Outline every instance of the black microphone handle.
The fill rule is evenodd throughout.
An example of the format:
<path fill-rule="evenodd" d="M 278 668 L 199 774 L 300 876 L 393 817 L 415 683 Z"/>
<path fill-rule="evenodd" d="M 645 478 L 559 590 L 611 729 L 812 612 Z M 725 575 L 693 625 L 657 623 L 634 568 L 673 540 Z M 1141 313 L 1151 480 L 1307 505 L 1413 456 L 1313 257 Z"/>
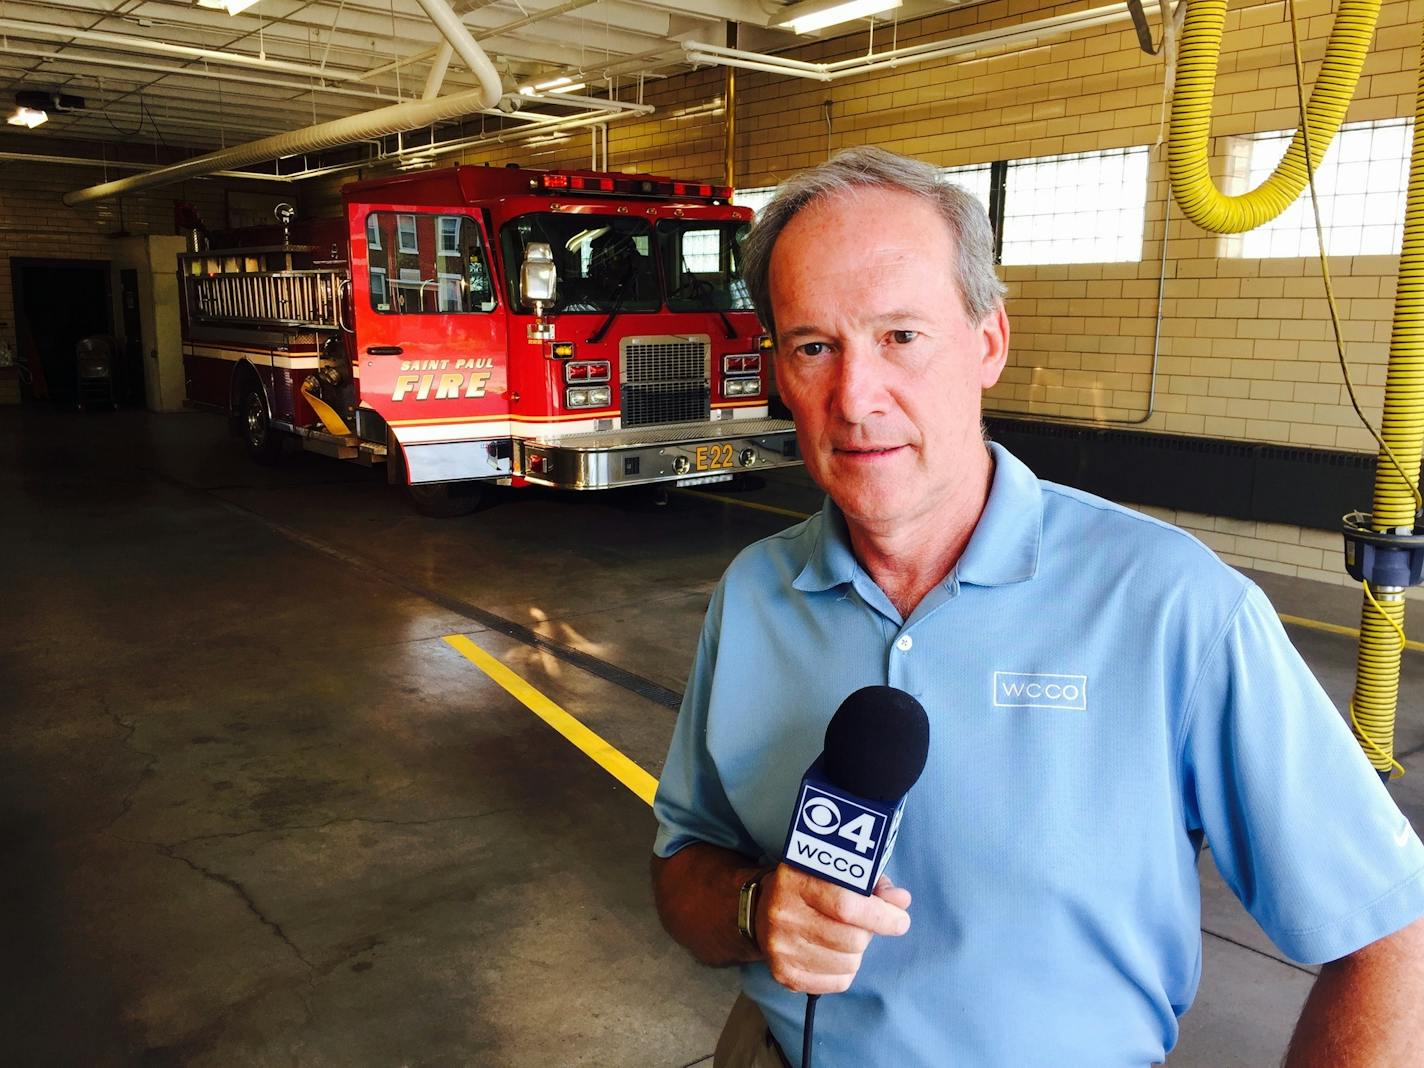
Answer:
<path fill-rule="evenodd" d="M 882 802 L 903 797 L 919 778 L 927 760 L 929 741 L 929 721 L 923 706 L 911 694 L 891 686 L 866 686 L 854 692 L 842 702 L 827 727 L 823 754 L 830 783 L 855 795 Z M 801 1068 L 812 1068 L 814 1017 L 820 995 L 808 993 L 804 1020 Z"/>
<path fill-rule="evenodd" d="M 808 994 L 804 1020 L 801 1068 L 812 1068 L 812 1046 L 815 1010 L 820 994 Z"/>

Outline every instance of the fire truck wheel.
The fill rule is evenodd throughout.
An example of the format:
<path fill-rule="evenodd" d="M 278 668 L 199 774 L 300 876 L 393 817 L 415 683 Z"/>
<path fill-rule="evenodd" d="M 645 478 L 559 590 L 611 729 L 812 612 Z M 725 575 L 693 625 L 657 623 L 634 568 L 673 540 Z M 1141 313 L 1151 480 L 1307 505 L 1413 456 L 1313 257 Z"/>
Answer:
<path fill-rule="evenodd" d="M 239 423 L 247 452 L 257 462 L 268 465 L 277 463 L 282 454 L 282 441 L 278 431 L 271 427 L 266 401 L 259 387 L 250 383 L 243 391 L 239 405 Z"/>
<path fill-rule="evenodd" d="M 436 518 L 451 518 L 470 514 L 478 508 L 484 497 L 484 488 L 481 483 L 473 481 L 426 484 L 412 484 L 407 487 L 411 501 L 416 510 L 423 515 Z"/>

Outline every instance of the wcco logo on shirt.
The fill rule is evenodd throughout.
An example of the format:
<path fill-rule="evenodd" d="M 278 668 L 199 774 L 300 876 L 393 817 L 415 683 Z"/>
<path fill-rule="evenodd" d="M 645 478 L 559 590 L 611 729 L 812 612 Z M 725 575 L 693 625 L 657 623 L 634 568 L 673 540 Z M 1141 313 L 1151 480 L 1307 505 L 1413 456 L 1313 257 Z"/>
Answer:
<path fill-rule="evenodd" d="M 1009 672 L 994 672 L 993 703 L 995 707 L 1020 707 L 1086 711 L 1086 691 L 1088 679 L 1087 675 L 1013 673 Z"/>

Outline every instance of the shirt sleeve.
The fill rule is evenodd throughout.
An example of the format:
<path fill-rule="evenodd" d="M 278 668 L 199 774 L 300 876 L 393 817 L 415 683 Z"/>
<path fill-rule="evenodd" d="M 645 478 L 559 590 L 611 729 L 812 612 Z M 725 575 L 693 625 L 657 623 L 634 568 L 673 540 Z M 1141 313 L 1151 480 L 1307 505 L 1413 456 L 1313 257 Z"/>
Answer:
<path fill-rule="evenodd" d="M 1224 880 L 1283 953 L 1304 964 L 1336 960 L 1402 927 L 1424 913 L 1424 848 L 1364 755 L 1345 722 L 1294 649 L 1268 600 L 1254 585 L 1248 589 L 1205 660 L 1188 711 L 1182 755 L 1184 802 L 1189 830 L 1203 831 Z"/>
<path fill-rule="evenodd" d="M 717 662 L 725 582 L 716 588 L 706 616 L 699 644 L 653 804 L 658 826 L 653 853 L 664 858 L 695 842 L 704 842 L 734 850 L 755 859 L 762 852 L 740 821 L 727 798 L 707 745 L 707 726 Z"/>

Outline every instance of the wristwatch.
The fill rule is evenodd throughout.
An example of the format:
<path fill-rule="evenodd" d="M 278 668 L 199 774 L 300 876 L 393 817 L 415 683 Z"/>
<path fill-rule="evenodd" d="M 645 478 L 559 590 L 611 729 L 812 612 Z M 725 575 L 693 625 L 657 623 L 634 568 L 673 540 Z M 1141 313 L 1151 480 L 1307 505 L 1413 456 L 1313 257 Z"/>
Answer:
<path fill-rule="evenodd" d="M 761 882 L 769 872 L 762 869 L 745 881 L 740 888 L 737 916 L 738 929 L 744 938 L 759 950 L 760 948 L 755 929 L 756 899 L 760 889 Z"/>

